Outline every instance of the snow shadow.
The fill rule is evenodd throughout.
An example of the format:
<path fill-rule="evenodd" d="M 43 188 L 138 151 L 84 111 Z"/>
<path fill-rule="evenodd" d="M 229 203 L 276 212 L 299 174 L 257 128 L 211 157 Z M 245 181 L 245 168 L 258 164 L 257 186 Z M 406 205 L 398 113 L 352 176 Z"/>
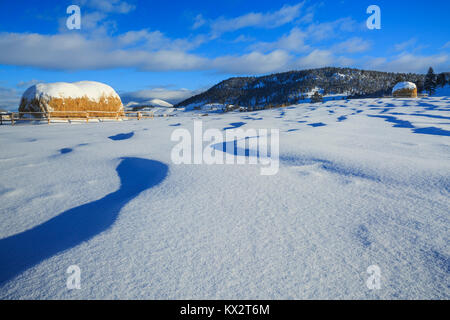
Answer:
<path fill-rule="evenodd" d="M 381 179 L 377 175 L 362 168 L 347 166 L 341 164 L 335 163 L 329 160 L 312 157 L 305 157 L 294 155 L 290 155 L 286 154 L 280 156 L 280 161 L 283 165 L 290 166 L 301 166 L 318 165 L 318 167 L 330 173 L 335 174 L 342 177 L 359 178 L 369 180 L 375 182 L 381 182 Z"/>
<path fill-rule="evenodd" d="M 0 286 L 26 270 L 53 256 L 89 240 L 110 228 L 114 223 L 123 207 L 145 190 L 155 186 L 162 182 L 167 175 L 168 166 L 158 161 L 138 158 L 123 158 L 116 170 L 121 182 L 119 189 L 98 200 L 70 209 L 62 213 L 42 224 L 23 232 L 0 240 Z"/>
<path fill-rule="evenodd" d="M 413 129 L 413 132 L 419 134 L 437 135 L 442 136 L 450 136 L 450 131 L 442 129 L 435 127 L 427 127 L 425 128 L 419 128 Z"/>
<path fill-rule="evenodd" d="M 134 132 L 129 132 L 131 133 L 123 133 L 108 137 L 110 139 L 115 141 L 126 140 L 132 138 L 134 136 Z"/>
<path fill-rule="evenodd" d="M 396 115 L 404 115 L 409 116 L 426 117 L 436 119 L 450 120 L 450 117 L 443 116 L 439 115 L 426 114 L 422 113 L 403 113 L 393 112 L 389 114 Z"/>
<path fill-rule="evenodd" d="M 69 148 L 63 148 L 59 150 L 60 152 L 60 154 L 65 154 L 69 153 L 73 151 L 73 149 Z"/>
<path fill-rule="evenodd" d="M 317 123 L 313 123 L 307 125 L 309 126 L 314 127 L 320 127 L 325 126 L 327 125 L 321 122 Z"/>
<path fill-rule="evenodd" d="M 381 113 L 386 113 L 390 111 L 395 109 L 396 107 L 395 105 L 391 104 L 387 104 L 383 107 L 372 107 L 368 109 L 371 110 L 382 110 L 378 113 L 383 114 Z M 382 102 L 377 102 L 380 104 L 384 105 L 384 103 Z"/>
<path fill-rule="evenodd" d="M 428 103 L 422 101 L 420 104 L 420 108 L 421 107 L 425 108 L 423 109 L 429 111 L 437 109 L 438 110 L 439 110 L 439 106 L 437 105 L 432 104 Z"/>
<path fill-rule="evenodd" d="M 369 231 L 365 225 L 359 225 L 355 233 L 356 238 L 357 238 L 362 245 L 366 248 L 370 247 L 370 246 L 372 243 L 369 238 L 370 238 L 370 234 Z"/>
<path fill-rule="evenodd" d="M 337 118 L 337 121 L 340 122 L 347 120 L 347 116 L 341 116 Z"/>
<path fill-rule="evenodd" d="M 244 138 L 245 142 L 245 149 L 239 148 L 237 143 L 238 139 L 233 140 L 231 141 L 220 143 L 215 144 L 211 146 L 214 150 L 217 150 L 222 152 L 231 154 L 235 156 L 239 156 L 239 155 L 247 157 L 254 156 L 258 157 L 259 159 L 259 150 L 251 150 L 247 147 L 249 144 L 249 139 L 259 138 L 257 137 L 259 136 L 256 136 L 252 137 L 248 137 Z"/>
<path fill-rule="evenodd" d="M 244 117 L 240 117 L 244 120 L 263 120 L 263 118 L 261 117 L 257 118 L 248 116 L 242 116 Z"/>
<path fill-rule="evenodd" d="M 386 119 L 384 120 L 391 123 L 394 123 L 393 127 L 403 128 L 407 128 L 412 129 L 413 133 L 420 134 L 436 135 L 443 136 L 450 136 L 450 131 L 442 129 L 436 127 L 416 128 L 411 122 L 404 120 L 397 119 L 396 117 L 391 116 L 371 115 L 367 115 L 370 117 L 374 117 Z"/>
<path fill-rule="evenodd" d="M 397 119 L 396 117 L 390 116 L 372 115 L 368 115 L 369 117 L 373 117 L 385 119 L 385 121 L 392 123 L 394 123 L 393 127 L 402 128 L 415 128 L 412 124 L 411 122 L 404 120 Z"/>
<path fill-rule="evenodd" d="M 223 128 L 223 130 L 236 129 L 240 127 L 241 127 L 247 123 L 243 122 L 235 122 L 233 123 L 229 123 L 230 127 L 227 127 Z"/>
<path fill-rule="evenodd" d="M 429 256 L 434 263 L 434 265 L 438 267 L 447 274 L 450 274 L 450 258 L 446 255 L 434 249 L 431 249 L 431 251 L 429 254 Z"/>

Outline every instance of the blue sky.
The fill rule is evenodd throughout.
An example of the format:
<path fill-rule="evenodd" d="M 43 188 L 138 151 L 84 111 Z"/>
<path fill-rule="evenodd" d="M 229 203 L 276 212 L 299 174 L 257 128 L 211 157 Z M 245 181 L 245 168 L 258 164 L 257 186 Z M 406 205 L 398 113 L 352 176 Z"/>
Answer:
<path fill-rule="evenodd" d="M 56 1 L 16 0 L 0 0 L 0 108 L 15 109 L 22 93 L 29 85 L 39 82 L 94 80 L 104 82 L 115 88 L 125 100 L 142 100 L 158 98 L 176 102 L 232 76 L 257 75 L 297 69 L 315 68 L 325 66 L 343 66 L 385 71 L 425 73 L 431 64 L 437 72 L 450 71 L 450 23 L 448 23 L 449 1 L 381 1 L 375 0 L 307 1 L 213 1 L 61 0 Z M 68 30 L 66 8 L 74 3 L 81 8 L 81 30 Z M 369 30 L 366 25 L 368 5 L 378 5 L 381 10 L 381 30 Z"/>

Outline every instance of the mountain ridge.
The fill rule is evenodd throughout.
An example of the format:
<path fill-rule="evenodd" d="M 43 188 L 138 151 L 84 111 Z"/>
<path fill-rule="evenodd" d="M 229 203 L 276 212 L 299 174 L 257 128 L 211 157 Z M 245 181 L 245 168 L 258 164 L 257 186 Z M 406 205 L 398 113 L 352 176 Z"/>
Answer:
<path fill-rule="evenodd" d="M 409 81 L 416 84 L 419 92 L 423 91 L 425 74 L 384 72 L 351 68 L 325 67 L 315 69 L 297 70 L 261 76 L 239 77 L 234 77 L 224 80 L 202 93 L 193 96 L 175 105 L 175 107 L 183 107 L 194 105 L 217 103 L 243 106 L 247 108 L 273 106 L 298 103 L 310 97 L 316 90 L 325 95 L 342 95 L 350 98 L 377 97 L 390 94 L 395 84 L 400 81 Z"/>

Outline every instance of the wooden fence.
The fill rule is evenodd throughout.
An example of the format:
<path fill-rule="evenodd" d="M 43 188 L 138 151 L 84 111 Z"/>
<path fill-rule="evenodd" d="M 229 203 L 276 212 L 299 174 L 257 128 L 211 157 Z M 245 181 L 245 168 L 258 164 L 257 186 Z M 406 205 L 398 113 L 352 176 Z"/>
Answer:
<path fill-rule="evenodd" d="M 409 95 L 399 95 L 393 96 L 392 94 L 390 95 L 383 95 L 382 98 L 413 98 Z M 417 93 L 417 98 L 421 98 L 428 97 L 429 95 L 425 93 L 419 93 L 418 95 Z"/>
<path fill-rule="evenodd" d="M 0 113 L 0 126 L 6 122 L 14 125 L 18 123 L 30 121 L 46 121 L 49 125 L 51 122 L 70 121 L 82 121 L 89 122 L 89 120 L 108 121 L 134 120 L 151 119 L 155 117 L 153 112 L 149 111 L 123 111 L 119 112 L 107 111 L 53 111 L 49 112 L 20 112 Z"/>

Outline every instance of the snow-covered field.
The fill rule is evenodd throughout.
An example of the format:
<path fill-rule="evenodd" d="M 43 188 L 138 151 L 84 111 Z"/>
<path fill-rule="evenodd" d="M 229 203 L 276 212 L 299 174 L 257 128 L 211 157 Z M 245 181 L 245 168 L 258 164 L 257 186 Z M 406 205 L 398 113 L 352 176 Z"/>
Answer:
<path fill-rule="evenodd" d="M 151 120 L 84 124 L 69 124 L 0 126 L 0 299 L 82 299 L 86 298 L 199 299 L 243 299 L 382 298 L 450 298 L 449 223 L 450 199 L 450 97 L 444 97 L 412 99 L 367 99 L 308 104 L 248 113 L 215 113 L 203 118 L 188 112 L 175 112 L 176 116 Z M 253 128 L 280 129 L 280 170 L 275 176 L 261 176 L 258 165 L 173 165 L 170 155 L 175 142 L 169 140 L 174 129 L 180 128 L 193 129 L 193 119 L 202 120 L 205 128 L 224 129 L 234 123 L 244 129 Z M 67 267 L 77 264 L 81 269 L 81 290 L 66 289 Z M 381 272 L 381 288 L 373 291 L 366 287 L 367 267 L 378 265 Z"/>

